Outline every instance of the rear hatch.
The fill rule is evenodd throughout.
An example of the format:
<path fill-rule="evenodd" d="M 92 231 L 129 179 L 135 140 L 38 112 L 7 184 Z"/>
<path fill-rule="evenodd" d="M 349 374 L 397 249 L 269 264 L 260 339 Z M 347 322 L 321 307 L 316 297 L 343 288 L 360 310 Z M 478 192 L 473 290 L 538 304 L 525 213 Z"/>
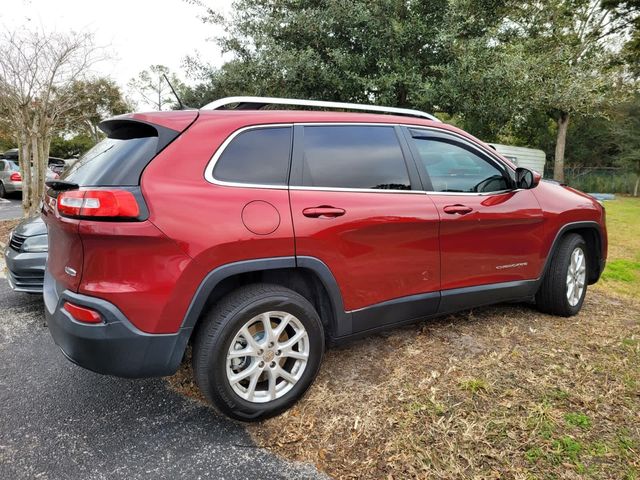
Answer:
<path fill-rule="evenodd" d="M 153 114 L 136 114 L 118 117 L 103 122 L 98 126 L 107 136 L 64 172 L 59 180 L 46 182 L 48 187 L 43 207 L 43 216 L 48 228 L 49 242 L 48 271 L 56 281 L 58 290 L 68 289 L 77 293 L 82 279 L 84 256 L 81 228 L 84 221 L 86 229 L 99 222 L 107 227 L 115 229 L 124 223 L 143 222 L 147 219 L 148 213 L 140 187 L 140 179 L 144 169 L 154 157 L 181 134 L 198 116 L 198 111 L 182 111 L 178 112 L 160 112 Z"/>

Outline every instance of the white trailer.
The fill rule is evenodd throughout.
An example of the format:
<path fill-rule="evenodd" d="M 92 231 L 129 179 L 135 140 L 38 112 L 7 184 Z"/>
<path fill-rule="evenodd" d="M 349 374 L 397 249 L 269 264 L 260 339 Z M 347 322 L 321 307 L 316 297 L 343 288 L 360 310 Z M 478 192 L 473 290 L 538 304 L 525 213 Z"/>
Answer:
<path fill-rule="evenodd" d="M 542 175 L 544 172 L 545 163 L 546 159 L 545 152 L 541 150 L 528 148 L 497 144 L 488 144 L 494 147 L 496 151 L 511 161 L 517 166 L 527 168 L 536 171 Z"/>

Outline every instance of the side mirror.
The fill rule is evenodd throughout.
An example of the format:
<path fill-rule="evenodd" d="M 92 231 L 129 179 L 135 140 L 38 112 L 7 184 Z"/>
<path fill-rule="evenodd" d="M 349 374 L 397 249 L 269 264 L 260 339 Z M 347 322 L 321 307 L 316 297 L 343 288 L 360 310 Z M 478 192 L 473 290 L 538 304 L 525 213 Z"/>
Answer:
<path fill-rule="evenodd" d="M 516 170 L 516 187 L 520 189 L 531 189 L 536 187 L 539 183 L 541 179 L 541 175 L 536 172 L 519 166 Z"/>

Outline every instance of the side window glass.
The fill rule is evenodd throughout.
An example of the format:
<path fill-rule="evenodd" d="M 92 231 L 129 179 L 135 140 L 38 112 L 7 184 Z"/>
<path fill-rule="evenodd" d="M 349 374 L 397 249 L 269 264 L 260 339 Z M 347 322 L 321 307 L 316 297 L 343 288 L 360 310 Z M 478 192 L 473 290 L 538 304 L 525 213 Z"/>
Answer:
<path fill-rule="evenodd" d="M 503 171 L 477 154 L 472 149 L 461 144 L 434 137 L 425 137 L 422 132 L 411 130 L 413 139 L 421 161 L 432 183 L 433 191 L 440 192 L 463 192 L 467 193 L 480 192 L 492 192 L 506 190 L 511 187 Z"/>
<path fill-rule="evenodd" d="M 267 185 L 287 185 L 291 152 L 292 136 L 292 127 L 270 127 L 251 129 L 240 133 L 231 141 L 217 161 L 212 174 L 216 180 L 228 182 Z"/>
<path fill-rule="evenodd" d="M 304 186 L 363 189 L 411 190 L 411 185 L 403 154 L 393 127 L 379 126 L 338 126 L 308 126 L 304 128 L 304 148 L 302 182 Z"/>

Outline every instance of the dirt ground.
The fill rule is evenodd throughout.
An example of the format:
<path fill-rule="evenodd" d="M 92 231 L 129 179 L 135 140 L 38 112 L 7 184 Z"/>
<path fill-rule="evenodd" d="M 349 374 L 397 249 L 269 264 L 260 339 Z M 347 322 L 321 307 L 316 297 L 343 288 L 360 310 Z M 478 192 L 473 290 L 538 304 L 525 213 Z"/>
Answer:
<path fill-rule="evenodd" d="M 282 416 L 248 427 L 257 443 L 291 460 L 310 461 L 335 478 L 583 478 L 637 479 L 640 471 L 640 302 L 591 291 L 580 315 L 569 319 L 541 314 L 529 305 L 505 305 L 475 310 L 395 330 L 328 351 L 319 376 L 303 400 Z M 169 381 L 173 387 L 189 395 L 199 396 L 187 365 Z"/>
<path fill-rule="evenodd" d="M 4 221 L 0 221 L 0 242 L 5 244 L 8 242 L 9 232 L 22 220 L 6 220 Z"/>

